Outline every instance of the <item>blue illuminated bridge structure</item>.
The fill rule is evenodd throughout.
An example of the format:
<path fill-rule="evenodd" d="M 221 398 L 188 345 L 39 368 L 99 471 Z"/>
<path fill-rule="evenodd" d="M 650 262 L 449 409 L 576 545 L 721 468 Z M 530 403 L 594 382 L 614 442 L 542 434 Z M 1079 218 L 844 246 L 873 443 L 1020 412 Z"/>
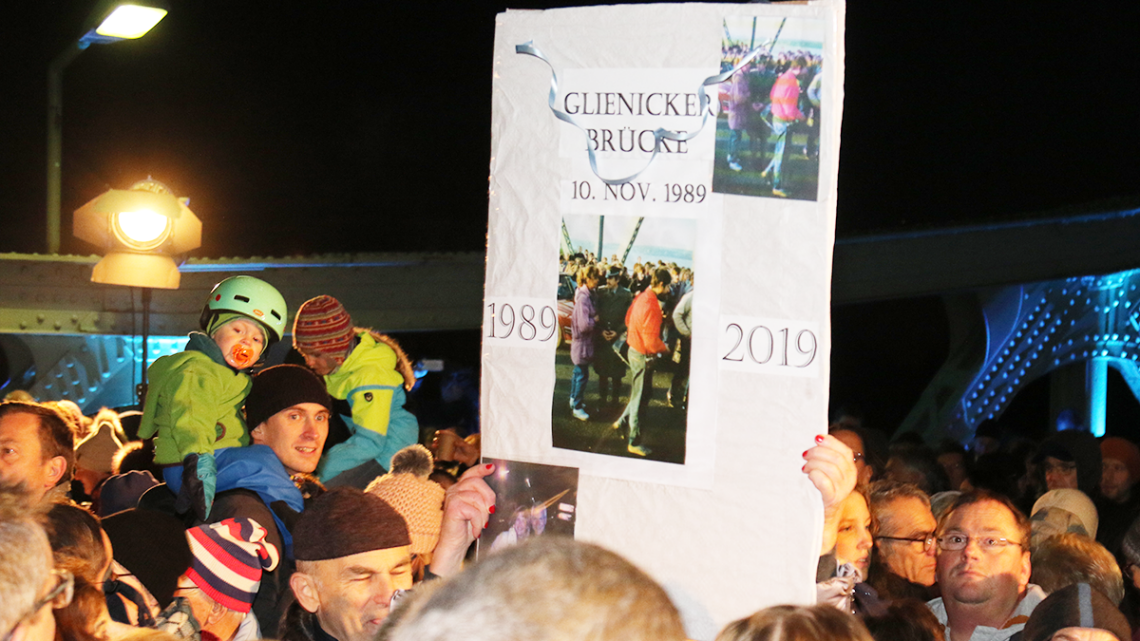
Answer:
<path fill-rule="evenodd" d="M 1018 220 L 895 234 L 836 239 L 832 289 L 833 306 L 932 295 L 943 299 L 950 331 L 949 355 L 895 433 L 917 432 L 932 444 L 948 437 L 966 443 L 983 421 L 1000 418 L 1021 390 L 1042 377 L 1049 376 L 1051 417 L 1068 408 L 1096 435 L 1104 434 L 1108 367 L 1115 368 L 1140 400 L 1140 291 L 1140 200 L 1133 198 L 1092 203 Z"/>
<path fill-rule="evenodd" d="M 957 403 L 949 430 L 955 434 L 972 433 L 981 421 L 999 417 L 1019 391 L 1033 381 L 1061 367 L 1081 363 L 1088 363 L 1089 426 L 1096 435 L 1104 434 L 1104 419 L 1106 367 L 1113 367 L 1121 374 L 1135 395 L 1140 399 L 1140 309 L 1137 285 L 1140 280 L 1140 270 L 1129 270 L 1108 275 L 1073 278 L 1002 289 L 983 306 L 986 341 L 985 360 Z"/>

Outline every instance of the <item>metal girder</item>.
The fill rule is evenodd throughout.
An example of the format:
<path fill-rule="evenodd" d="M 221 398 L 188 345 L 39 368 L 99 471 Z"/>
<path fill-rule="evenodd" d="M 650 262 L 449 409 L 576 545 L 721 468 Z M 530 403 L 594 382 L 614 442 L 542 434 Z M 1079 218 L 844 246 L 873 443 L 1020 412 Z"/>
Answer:
<path fill-rule="evenodd" d="M 899 431 L 916 430 L 927 435 L 963 440 L 971 436 L 981 421 L 1000 417 L 1018 392 L 1031 382 L 1058 368 L 1099 358 L 1121 373 L 1139 399 L 1140 393 L 1140 270 L 1130 270 L 1106 275 L 1078 277 L 1000 288 L 978 296 L 980 314 L 975 315 L 973 331 L 963 333 L 951 349 L 951 357 L 936 375 Z"/>
<path fill-rule="evenodd" d="M 833 259 L 832 304 L 844 304 L 921 296 L 1095 274 L 1106 274 L 1140 267 L 1140 212 L 1132 202 L 1130 209 L 1089 206 L 1083 214 L 887 235 L 837 239 Z"/>
<path fill-rule="evenodd" d="M 336 297 L 346 306 L 355 324 L 388 331 L 446 330 L 480 327 L 485 261 L 483 252 L 447 254 L 423 253 L 332 255 L 299 258 L 192 259 L 181 266 L 182 284 L 179 290 L 153 290 L 150 331 L 154 334 L 179 335 L 197 329 L 200 311 L 209 292 L 216 283 L 230 275 L 251 274 L 270 282 L 283 293 L 292 315 L 303 301 L 323 293 Z M 99 256 L 44 256 L 32 254 L 0 254 L 0 333 L 73 334 L 131 334 L 141 331 L 141 298 L 136 288 L 91 283 L 90 273 Z"/>

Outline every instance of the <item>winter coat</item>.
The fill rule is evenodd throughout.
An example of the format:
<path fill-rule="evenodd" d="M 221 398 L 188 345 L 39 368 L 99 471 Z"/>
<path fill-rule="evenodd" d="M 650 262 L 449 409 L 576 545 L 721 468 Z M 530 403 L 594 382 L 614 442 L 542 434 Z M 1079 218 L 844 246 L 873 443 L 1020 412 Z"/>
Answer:
<path fill-rule="evenodd" d="M 574 307 L 571 319 L 572 340 L 571 345 L 571 360 L 575 365 L 588 364 L 594 361 L 594 348 L 593 337 L 595 326 L 595 318 L 597 314 L 594 305 L 592 293 L 585 285 L 578 287 L 575 292 Z"/>
<path fill-rule="evenodd" d="M 663 319 L 662 309 L 655 294 L 651 289 L 647 289 L 636 297 L 626 314 L 627 336 L 629 346 L 644 355 L 652 355 L 665 352 L 669 349 L 661 339 L 661 327 Z"/>
<path fill-rule="evenodd" d="M 380 334 L 358 328 L 357 338 L 358 342 L 344 362 L 336 371 L 324 377 L 328 393 L 335 399 L 348 401 L 352 416 L 341 415 L 353 436 L 329 450 L 318 468 L 318 477 L 327 481 L 370 460 L 376 460 L 386 471 L 393 455 L 401 449 L 419 441 L 419 429 L 416 417 L 403 408 L 406 401 L 405 387 L 409 390 L 414 381 L 407 358 L 394 342 Z"/>
<path fill-rule="evenodd" d="M 252 384 L 249 376 L 226 365 L 221 350 L 213 340 L 204 333 L 192 332 L 185 351 L 159 358 L 148 369 L 149 388 L 146 397 L 138 435 L 142 440 L 155 435 L 155 462 L 160 465 L 179 464 L 190 453 L 213 453 L 216 449 L 249 445 L 249 434 L 241 411 Z"/>
<path fill-rule="evenodd" d="M 737 72 L 732 78 L 728 94 L 729 98 L 727 111 L 729 128 L 733 130 L 740 130 L 745 128 L 750 108 L 750 91 L 747 73 L 742 70 Z"/>
<path fill-rule="evenodd" d="M 796 74 L 789 70 L 779 76 L 771 91 L 771 109 L 773 116 L 786 122 L 790 122 L 805 118 L 798 106 L 800 90 Z"/>

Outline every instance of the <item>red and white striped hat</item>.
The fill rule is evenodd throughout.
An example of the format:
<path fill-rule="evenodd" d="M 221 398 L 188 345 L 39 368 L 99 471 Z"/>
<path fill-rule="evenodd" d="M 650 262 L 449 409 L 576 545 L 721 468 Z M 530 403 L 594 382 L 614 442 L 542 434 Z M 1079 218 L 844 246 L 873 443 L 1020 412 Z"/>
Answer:
<path fill-rule="evenodd" d="M 259 588 L 263 571 L 272 571 L 278 564 L 280 554 L 274 545 L 265 541 L 267 531 L 253 519 L 238 517 L 188 529 L 187 536 L 194 560 L 185 575 L 209 596 L 228 609 L 248 614 Z"/>

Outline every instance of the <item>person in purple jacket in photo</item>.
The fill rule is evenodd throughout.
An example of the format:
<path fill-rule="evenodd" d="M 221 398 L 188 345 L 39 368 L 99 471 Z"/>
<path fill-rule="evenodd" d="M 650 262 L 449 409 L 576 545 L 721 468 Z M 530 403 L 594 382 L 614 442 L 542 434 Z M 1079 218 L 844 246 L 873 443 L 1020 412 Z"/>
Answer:
<path fill-rule="evenodd" d="M 585 409 L 584 394 L 589 378 L 589 367 L 594 357 L 594 329 L 598 318 L 593 299 L 593 292 L 600 282 L 600 276 L 597 266 L 587 265 L 579 270 L 577 274 L 578 287 L 575 292 L 573 313 L 571 319 L 571 359 L 574 365 L 570 389 L 570 407 L 574 418 L 583 421 L 589 420 L 589 416 Z"/>

